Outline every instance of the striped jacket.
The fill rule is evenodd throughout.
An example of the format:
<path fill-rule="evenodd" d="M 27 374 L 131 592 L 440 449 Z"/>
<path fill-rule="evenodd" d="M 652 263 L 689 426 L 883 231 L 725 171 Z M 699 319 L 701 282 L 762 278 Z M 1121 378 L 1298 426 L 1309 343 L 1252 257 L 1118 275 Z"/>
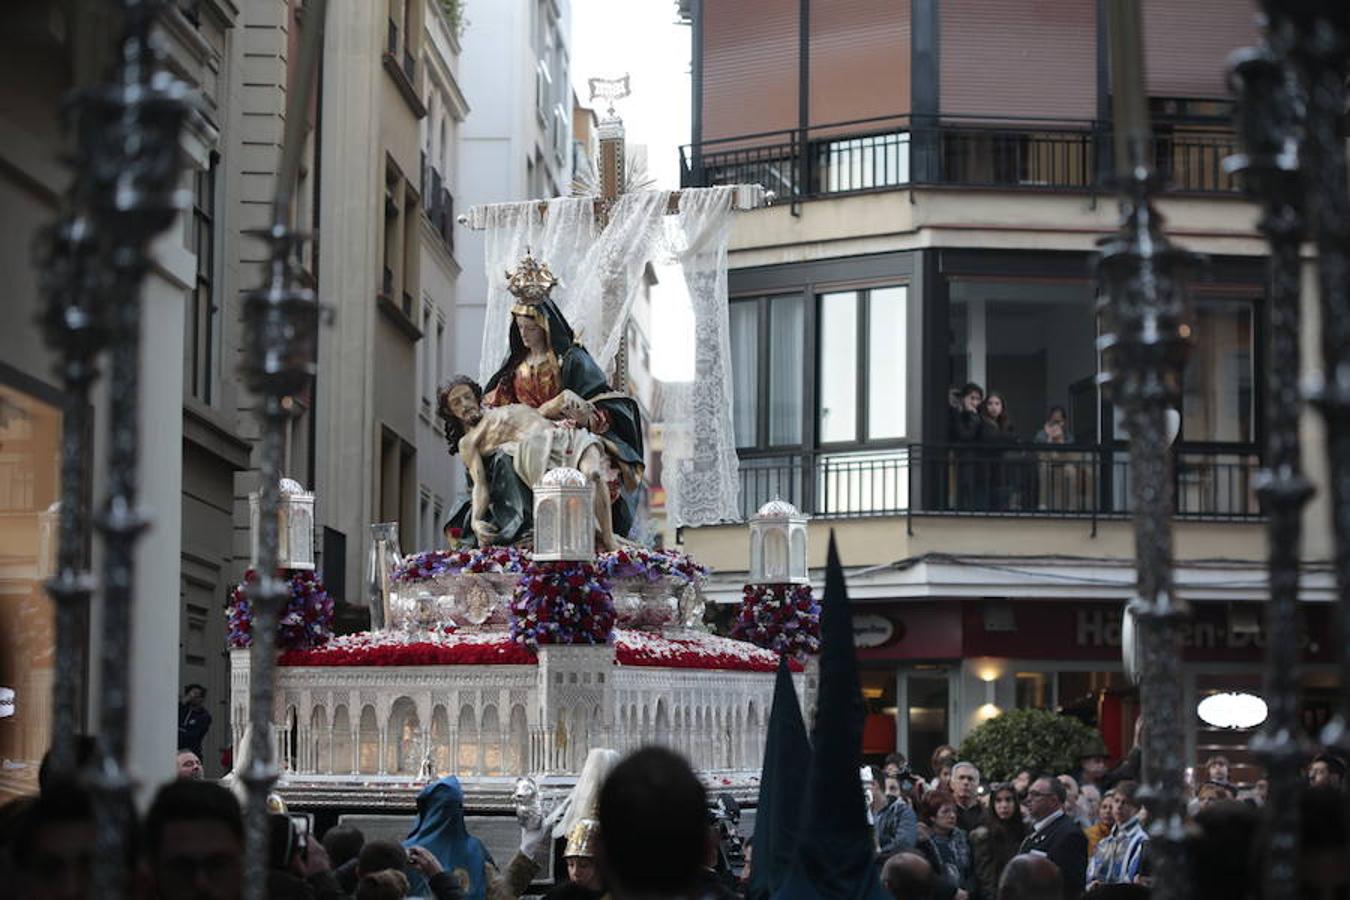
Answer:
<path fill-rule="evenodd" d="M 1121 883 L 1131 883 L 1138 873 L 1144 844 L 1149 840 L 1138 815 L 1113 828 L 1111 834 L 1101 839 L 1089 863 L 1088 882 L 1096 881 L 1104 884 Z"/>

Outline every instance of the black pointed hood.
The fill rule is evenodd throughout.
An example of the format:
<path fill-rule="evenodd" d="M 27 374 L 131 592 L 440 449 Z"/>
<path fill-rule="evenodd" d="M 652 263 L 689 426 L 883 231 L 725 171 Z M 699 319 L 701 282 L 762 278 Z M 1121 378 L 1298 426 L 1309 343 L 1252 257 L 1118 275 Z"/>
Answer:
<path fill-rule="evenodd" d="M 805 814 L 795 867 L 775 896 L 784 900 L 888 900 L 880 881 L 873 830 L 867 819 L 860 775 L 862 738 L 865 712 L 853 645 L 851 612 L 833 533 L 831 533 L 821 618 L 822 642 L 817 710 L 813 730 L 813 758 L 809 776 Z"/>
<path fill-rule="evenodd" d="M 797 694 L 786 655 L 780 659 L 768 723 L 755 823 L 752 874 L 748 895 L 749 900 L 762 900 L 771 896 L 787 878 L 794 862 L 803 819 L 805 795 L 802 789 L 802 775 L 810 769 L 811 750 Z"/>

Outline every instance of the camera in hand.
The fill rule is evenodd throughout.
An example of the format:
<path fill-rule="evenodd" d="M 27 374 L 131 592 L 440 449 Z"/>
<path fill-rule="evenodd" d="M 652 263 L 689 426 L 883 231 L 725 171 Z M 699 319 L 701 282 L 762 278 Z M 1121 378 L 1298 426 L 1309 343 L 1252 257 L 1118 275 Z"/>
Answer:
<path fill-rule="evenodd" d="M 708 809 L 709 823 L 716 829 L 718 838 L 718 851 L 715 870 L 718 876 L 729 885 L 735 885 L 745 864 L 744 839 L 739 833 L 740 805 L 731 794 L 722 793 L 709 800 Z"/>

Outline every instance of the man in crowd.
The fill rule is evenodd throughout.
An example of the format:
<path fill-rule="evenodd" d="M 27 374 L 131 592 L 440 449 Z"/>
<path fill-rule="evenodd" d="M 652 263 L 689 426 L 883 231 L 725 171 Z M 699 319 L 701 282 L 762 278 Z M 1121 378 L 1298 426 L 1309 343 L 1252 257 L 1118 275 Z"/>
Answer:
<path fill-rule="evenodd" d="M 178 752 L 176 762 L 178 778 L 188 780 L 202 780 L 204 776 L 204 769 L 200 758 L 193 751 L 184 749 Z"/>
<path fill-rule="evenodd" d="M 915 849 L 918 837 L 918 824 L 917 815 L 904 795 L 889 797 L 889 804 L 876 814 L 875 829 L 878 851 L 878 858 L 883 862 L 894 854 Z M 896 783 L 895 777 L 887 777 L 887 785 Z"/>
<path fill-rule="evenodd" d="M 1329 753 L 1322 753 L 1315 757 L 1308 770 L 1308 777 L 1309 785 L 1313 787 L 1321 787 L 1339 790 L 1343 787 L 1345 772 L 1345 763 L 1336 755 Z"/>
<path fill-rule="evenodd" d="M 616 766 L 606 779 L 597 805 L 602 836 L 601 870 L 615 900 L 651 900 L 695 895 L 710 840 L 705 789 L 683 758 L 665 748 L 650 746 L 634 752 Z"/>
<path fill-rule="evenodd" d="M 1098 884 L 1133 883 L 1140 873 L 1140 865 L 1148 837 L 1143 826 L 1144 814 L 1138 799 L 1138 786 L 1136 782 L 1128 781 L 1119 783 L 1114 790 L 1115 801 L 1114 812 L 1116 823 L 1110 834 L 1099 842 L 1090 864 L 1088 872 L 1089 888 Z"/>
<path fill-rule="evenodd" d="M 957 808 L 957 825 L 968 834 L 981 823 L 984 813 L 984 808 L 980 801 L 978 794 L 981 773 L 973 763 L 966 761 L 959 761 L 952 767 L 950 781 L 953 795 Z"/>
<path fill-rule="evenodd" d="M 563 855 L 567 871 L 567 881 L 557 886 L 547 894 L 549 900 L 597 900 L 604 895 L 604 885 L 600 875 L 597 857 L 600 839 L 599 823 L 594 819 L 581 819 L 573 827 L 567 837 Z"/>
<path fill-rule="evenodd" d="M 1045 857 L 1029 854 L 1015 856 L 1008 864 L 1000 880 L 997 900 L 1056 900 L 1068 894 L 1061 872 L 1053 862 Z"/>
<path fill-rule="evenodd" d="M 937 880 L 928 861 L 916 852 L 899 852 L 886 861 L 881 874 L 882 882 L 888 893 L 896 900 L 936 900 L 935 891 Z"/>
<path fill-rule="evenodd" d="M 1051 776 L 1041 776 L 1034 780 L 1027 793 L 1028 807 L 1033 823 L 1033 832 L 1023 841 L 1019 853 L 1045 856 L 1059 868 L 1063 882 L 1063 897 L 1067 900 L 1074 900 L 1083 893 L 1087 866 L 1087 841 L 1082 829 L 1063 812 L 1067 794 L 1063 783 Z"/>
<path fill-rule="evenodd" d="M 191 780 L 179 780 L 162 787 L 155 796 L 145 821 L 145 858 L 151 896 L 159 900 L 231 900 L 239 897 L 242 884 L 243 824 L 239 804 L 228 790 L 216 784 Z"/>
<path fill-rule="evenodd" d="M 192 751 L 200 761 L 203 757 L 202 743 L 211 726 L 211 716 L 204 706 L 204 700 L 207 690 L 200 684 L 190 684 L 185 688 L 184 701 L 178 707 L 178 748 Z"/>

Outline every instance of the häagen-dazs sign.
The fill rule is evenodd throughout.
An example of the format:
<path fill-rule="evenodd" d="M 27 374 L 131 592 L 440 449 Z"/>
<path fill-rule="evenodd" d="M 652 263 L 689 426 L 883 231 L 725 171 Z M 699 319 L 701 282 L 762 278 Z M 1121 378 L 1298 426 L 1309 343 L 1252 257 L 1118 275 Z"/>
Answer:
<path fill-rule="evenodd" d="M 890 641 L 895 631 L 894 626 L 890 620 L 882 616 L 870 614 L 852 616 L 854 647 L 865 648 L 878 647 Z"/>

